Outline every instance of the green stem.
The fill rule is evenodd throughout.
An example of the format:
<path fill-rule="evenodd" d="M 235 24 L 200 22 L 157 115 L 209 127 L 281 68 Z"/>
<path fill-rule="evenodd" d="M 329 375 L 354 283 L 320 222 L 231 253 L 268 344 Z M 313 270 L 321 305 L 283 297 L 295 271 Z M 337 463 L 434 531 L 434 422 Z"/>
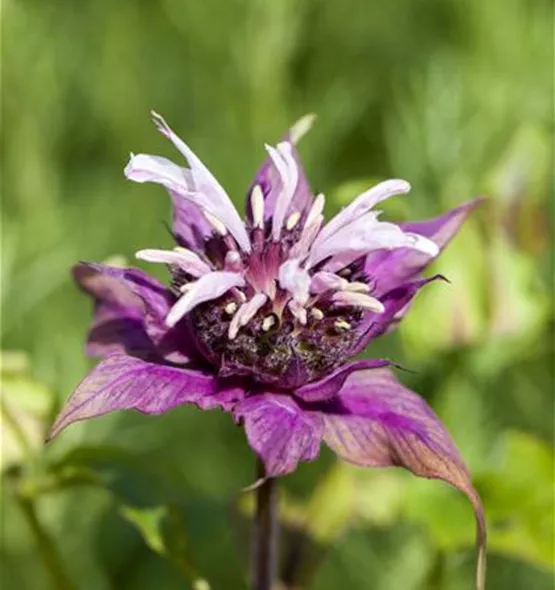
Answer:
<path fill-rule="evenodd" d="M 51 575 L 54 585 L 57 590 L 76 590 L 76 586 L 68 576 L 66 572 L 60 556 L 55 547 L 53 541 L 43 527 L 39 520 L 33 501 L 18 495 L 18 502 L 25 518 L 35 538 L 39 553 L 43 561 L 46 568 Z"/>
<path fill-rule="evenodd" d="M 278 532 L 277 479 L 267 478 L 256 490 L 256 509 L 252 539 L 251 571 L 252 581 L 252 590 L 272 590 L 277 572 L 277 542 Z M 259 459 L 257 465 L 257 478 L 264 478 L 264 465 Z"/>

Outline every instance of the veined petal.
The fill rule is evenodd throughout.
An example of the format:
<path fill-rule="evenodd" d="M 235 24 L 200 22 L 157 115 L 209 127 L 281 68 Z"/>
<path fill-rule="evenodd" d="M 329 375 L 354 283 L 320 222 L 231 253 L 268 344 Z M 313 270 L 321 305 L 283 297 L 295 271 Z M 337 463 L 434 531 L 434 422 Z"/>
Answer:
<path fill-rule="evenodd" d="M 89 332 L 87 344 L 87 353 L 92 356 L 102 357 L 125 353 L 143 358 L 148 358 L 156 356 L 155 346 L 146 331 L 144 316 L 144 305 L 140 297 L 135 294 L 124 281 L 97 271 L 82 263 L 73 267 L 72 272 L 74 279 L 83 291 L 94 298 L 95 306 L 93 321 Z"/>
<path fill-rule="evenodd" d="M 281 394 L 263 393 L 246 398 L 233 409 L 234 418 L 243 422 L 249 444 L 264 462 L 267 477 L 282 476 L 294 471 L 299 461 L 312 461 L 318 456 L 323 430 L 322 418 L 318 414 L 304 412 L 290 396 Z"/>
<path fill-rule="evenodd" d="M 181 404 L 192 403 L 204 409 L 219 407 L 229 410 L 234 404 L 244 396 L 244 391 L 237 386 L 226 387 L 214 377 L 197 371 L 172 367 L 151 363 L 125 355 L 110 356 L 96 366 L 80 384 L 66 402 L 50 431 L 49 440 L 71 423 L 98 416 L 117 410 L 134 409 L 150 414 L 159 414 L 168 411 Z"/>
<path fill-rule="evenodd" d="M 478 590 L 484 590 L 485 574 L 486 526 L 483 508 L 479 497 L 472 485 L 469 473 L 452 440 L 436 415 L 419 396 L 406 388 L 398 381 L 388 368 L 356 371 L 348 377 L 338 395 L 337 403 L 322 404 L 321 415 L 325 423 L 324 439 L 328 446 L 344 459 L 354 464 L 371 467 L 401 466 L 421 477 L 443 480 L 466 494 L 473 506 L 476 518 L 479 554 L 476 586 Z"/>
<path fill-rule="evenodd" d="M 250 252 L 250 240 L 242 220 L 226 192 L 211 173 L 194 153 L 171 129 L 159 114 L 152 112 L 153 119 L 160 131 L 173 142 L 175 146 L 186 158 L 190 166 L 195 188 L 195 200 L 199 205 L 220 220 L 229 230 L 241 248 L 246 252 Z"/>
<path fill-rule="evenodd" d="M 186 272 L 196 277 L 199 277 L 211 271 L 211 267 L 207 264 L 196 254 L 192 251 L 181 248 L 178 250 L 170 250 L 148 249 L 141 250 L 135 253 L 136 258 L 150 262 L 177 265 Z"/>
<path fill-rule="evenodd" d="M 140 315 L 141 325 L 152 344 L 152 350 L 142 352 L 127 342 L 123 344 L 127 353 L 143 357 L 155 355 L 177 363 L 184 363 L 197 354 L 187 330 L 169 330 L 164 320 L 174 300 L 174 296 L 165 286 L 139 269 L 114 267 L 93 263 L 80 263 L 74 270 L 74 275 L 81 286 L 91 293 L 104 309 L 110 308 L 113 313 L 115 305 L 121 305 L 124 300 L 128 309 L 131 302 L 137 306 L 137 311 Z M 103 331 L 102 338 L 123 336 L 125 332 L 119 333 L 110 329 L 107 333 Z M 90 334 L 96 338 L 99 334 Z M 119 328 L 115 325 L 110 328 Z M 103 330 L 108 330 L 108 326 Z"/>
<path fill-rule="evenodd" d="M 236 273 L 224 271 L 214 271 L 203 276 L 192 284 L 191 288 L 173 305 L 166 318 L 166 324 L 171 327 L 175 325 L 182 317 L 188 313 L 195 307 L 201 303 L 215 299 L 219 297 L 233 287 L 242 287 L 245 283 L 243 276 Z"/>
<path fill-rule="evenodd" d="M 378 203 L 394 195 L 399 194 L 407 193 L 411 190 L 409 183 L 403 180 L 394 179 L 385 181 L 379 184 L 358 196 L 357 198 L 334 217 L 322 230 L 315 241 L 314 247 L 316 247 L 332 236 L 342 228 L 356 220 L 367 213 Z"/>
<path fill-rule="evenodd" d="M 283 263 L 279 269 L 279 283 L 281 288 L 286 290 L 293 296 L 294 300 L 303 305 L 308 301 L 309 296 L 310 276 L 306 270 L 300 267 L 299 261 L 295 259 L 290 259 Z"/>

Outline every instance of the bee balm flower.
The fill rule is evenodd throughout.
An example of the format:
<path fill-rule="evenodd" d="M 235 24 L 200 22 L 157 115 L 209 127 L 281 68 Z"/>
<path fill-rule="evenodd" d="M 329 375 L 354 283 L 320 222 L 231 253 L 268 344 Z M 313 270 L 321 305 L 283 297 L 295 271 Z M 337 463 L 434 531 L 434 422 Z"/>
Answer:
<path fill-rule="evenodd" d="M 451 239 L 477 202 L 473 200 L 433 220 L 399 225 L 381 220 L 375 206 L 389 197 L 410 192 L 405 180 L 387 180 L 364 192 L 326 224 L 323 217 L 324 195 L 313 196 L 294 145 L 310 124 L 309 118 L 302 119 L 276 147 L 266 146 L 268 156 L 248 192 L 246 220 L 242 220 L 224 189 L 189 147 L 154 113 L 155 124 L 189 162 L 187 169 L 155 155 L 132 155 L 124 174 L 135 182 L 154 182 L 165 186 L 173 202 L 175 249 L 143 249 L 135 255 L 143 261 L 166 264 L 171 276 L 168 287 L 138 269 L 82 263 L 74 268 L 75 279 L 97 303 L 88 345 L 90 353 L 103 358 L 69 398 L 53 426 L 52 437 L 71 423 L 121 409 L 134 409 L 156 415 L 188 402 L 204 409 L 221 408 L 244 426 L 249 444 L 263 462 L 268 478 L 293 472 L 299 462 L 316 459 L 322 440 L 343 459 L 364 467 L 402 466 L 423 477 L 443 479 L 468 495 L 476 511 L 481 541 L 485 538 L 482 509 L 466 468 L 447 432 L 424 400 L 399 383 L 386 360 L 350 360 L 378 336 L 398 323 L 419 290 L 437 277 L 423 278 L 421 273 Z"/>

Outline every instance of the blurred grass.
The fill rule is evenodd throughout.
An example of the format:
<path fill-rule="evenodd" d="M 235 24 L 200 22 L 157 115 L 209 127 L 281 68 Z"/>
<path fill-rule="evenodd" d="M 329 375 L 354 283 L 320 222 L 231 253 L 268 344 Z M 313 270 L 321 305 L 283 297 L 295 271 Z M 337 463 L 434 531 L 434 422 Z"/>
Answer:
<path fill-rule="evenodd" d="M 2 393 L 21 420 L 34 452 L 50 406 L 67 395 L 90 366 L 82 350 L 91 306 L 70 283 L 68 269 L 77 259 L 95 260 L 170 243 L 163 225 L 170 207 L 160 187 L 130 185 L 121 174 L 130 151 L 158 153 L 179 159 L 150 123 L 149 109 L 159 110 L 205 161 L 239 205 L 263 152 L 263 143 L 277 140 L 290 123 L 306 112 L 317 112 L 319 122 L 300 148 L 314 188 L 329 195 L 329 214 L 373 181 L 392 176 L 407 178 L 414 186 L 411 195 L 386 204 L 386 210 L 399 219 L 432 216 L 479 193 L 491 197 L 437 265 L 453 284 L 434 286 L 421 295 L 400 331 L 372 345 L 369 355 L 388 354 L 417 372 L 403 379 L 433 403 L 469 461 L 485 501 L 493 538 L 489 589 L 551 588 L 553 544 L 553 307 L 552 303 L 553 137 L 553 14 L 549 0 L 399 0 L 394 3 L 273 0 L 83 2 L 10 0 L 3 11 L 2 347 L 27 353 L 30 369 L 3 362 Z M 242 435 L 224 415 L 182 408 L 162 417 L 115 415 L 76 427 L 31 460 L 18 456 L 5 420 L 2 437 L 4 479 L 1 557 L 6 588 L 53 588 L 16 498 L 32 483 L 38 516 L 59 550 L 61 561 L 78 589 L 183 587 L 180 571 L 149 550 L 142 538 L 157 533 L 145 528 L 159 505 L 170 506 L 185 523 L 190 562 L 214 589 L 244 586 L 245 533 L 230 531 L 235 493 L 252 480 L 251 457 Z M 437 483 L 383 480 L 381 474 L 357 471 L 357 495 L 347 494 L 332 457 L 326 452 L 317 464 L 303 466 L 284 482 L 292 513 L 312 515 L 307 531 L 318 547 L 313 589 L 470 588 L 472 576 L 472 522 L 469 508 Z M 139 464 L 157 467 L 167 475 L 172 494 L 154 495 L 144 516 L 121 519 L 122 505 L 137 508 L 131 492 L 136 475 L 114 464 L 84 461 L 78 448 L 113 447 Z M 86 471 L 101 483 L 89 488 L 66 476 Z M 337 480 L 337 506 L 326 516 L 317 499 L 332 497 Z M 531 449 L 545 457 L 530 466 Z M 446 509 L 438 515 L 435 500 Z"/>

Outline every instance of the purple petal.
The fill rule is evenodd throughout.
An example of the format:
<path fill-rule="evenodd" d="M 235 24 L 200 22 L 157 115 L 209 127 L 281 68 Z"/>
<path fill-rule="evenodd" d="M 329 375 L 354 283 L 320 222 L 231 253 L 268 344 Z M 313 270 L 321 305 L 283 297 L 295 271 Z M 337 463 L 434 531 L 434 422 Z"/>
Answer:
<path fill-rule="evenodd" d="M 421 252 L 408 248 L 403 248 L 393 251 L 383 251 L 372 253 L 367 257 L 364 271 L 375 283 L 376 290 L 374 294 L 378 297 L 384 293 L 396 287 L 419 274 L 432 262 L 433 258 Z M 482 203 L 484 199 L 475 199 L 460 206 L 439 217 L 423 221 L 400 224 L 402 230 L 420 235 L 432 240 L 443 250 L 450 241 L 457 233 L 469 214 Z"/>
<path fill-rule="evenodd" d="M 320 380 L 301 387 L 295 391 L 295 395 L 306 402 L 311 402 L 320 401 L 331 398 L 340 390 L 347 379 L 353 372 L 360 371 L 364 369 L 370 370 L 391 365 L 390 361 L 379 359 L 372 359 L 368 360 L 358 360 L 342 366 Z"/>
<path fill-rule="evenodd" d="M 393 289 L 384 295 L 380 297 L 380 301 L 384 307 L 384 311 L 380 313 L 370 312 L 366 313 L 362 321 L 357 328 L 359 335 L 353 346 L 351 351 L 351 355 L 356 355 L 363 351 L 371 340 L 381 335 L 399 323 L 404 316 L 412 300 L 422 287 L 433 281 L 445 278 L 440 275 L 436 275 L 430 278 L 422 279 L 410 282 Z"/>
<path fill-rule="evenodd" d="M 486 531 L 483 509 L 479 496 L 473 487 L 466 467 L 449 435 L 436 415 L 419 396 L 404 387 L 387 368 L 355 372 L 350 375 L 338 395 L 337 402 L 323 405 L 322 415 L 325 423 L 324 440 L 340 457 L 354 464 L 371 467 L 402 466 L 420 477 L 440 479 L 452 485 L 467 495 L 475 511 L 477 526 L 477 541 L 479 548 L 478 577 L 477 588 L 484 588 Z"/>
<path fill-rule="evenodd" d="M 146 333 L 144 325 L 144 311 L 141 299 L 131 291 L 125 283 L 115 278 L 96 271 L 85 264 L 78 264 L 72 270 L 74 278 L 82 290 L 93 297 L 95 301 L 95 312 L 87 343 L 87 353 L 92 356 L 97 356 L 101 357 L 125 353 L 144 358 L 149 358 L 156 355 L 154 344 Z"/>
<path fill-rule="evenodd" d="M 176 192 L 170 191 L 173 207 L 173 232 L 177 242 L 182 246 L 198 252 L 204 251 L 204 245 L 206 240 L 212 235 L 213 231 L 212 227 L 200 210 L 197 205 L 183 198 Z"/>
<path fill-rule="evenodd" d="M 317 414 L 304 412 L 290 396 L 278 394 L 265 393 L 247 398 L 235 407 L 233 411 L 235 418 L 243 421 L 249 444 L 263 460 L 267 477 L 276 477 L 293 472 L 299 461 L 313 461 L 318 455 L 323 432 L 322 418 Z"/>
<path fill-rule="evenodd" d="M 203 409 L 220 407 L 227 411 L 244 395 L 243 389 L 236 386 L 225 387 L 213 376 L 193 370 L 177 368 L 151 363 L 125 355 L 118 355 L 107 358 L 94 368 L 69 397 L 56 420 L 49 435 L 50 440 L 71 423 L 102 415 L 116 410 L 135 409 L 148 414 L 159 414 L 168 411 L 181 404 L 192 403 Z"/>
<path fill-rule="evenodd" d="M 184 363 L 197 354 L 192 339 L 185 328 L 178 330 L 170 330 L 164 320 L 175 300 L 173 294 L 162 284 L 139 269 L 131 268 L 117 268 L 95 263 L 81 263 L 75 267 L 74 274 L 79 283 L 100 302 L 105 302 L 113 310 L 113 301 L 123 300 L 128 302 L 126 309 L 129 313 L 133 312 L 135 323 L 141 322 L 144 331 L 154 346 L 157 354 L 174 362 Z M 126 349 L 132 355 L 134 351 Z"/>

